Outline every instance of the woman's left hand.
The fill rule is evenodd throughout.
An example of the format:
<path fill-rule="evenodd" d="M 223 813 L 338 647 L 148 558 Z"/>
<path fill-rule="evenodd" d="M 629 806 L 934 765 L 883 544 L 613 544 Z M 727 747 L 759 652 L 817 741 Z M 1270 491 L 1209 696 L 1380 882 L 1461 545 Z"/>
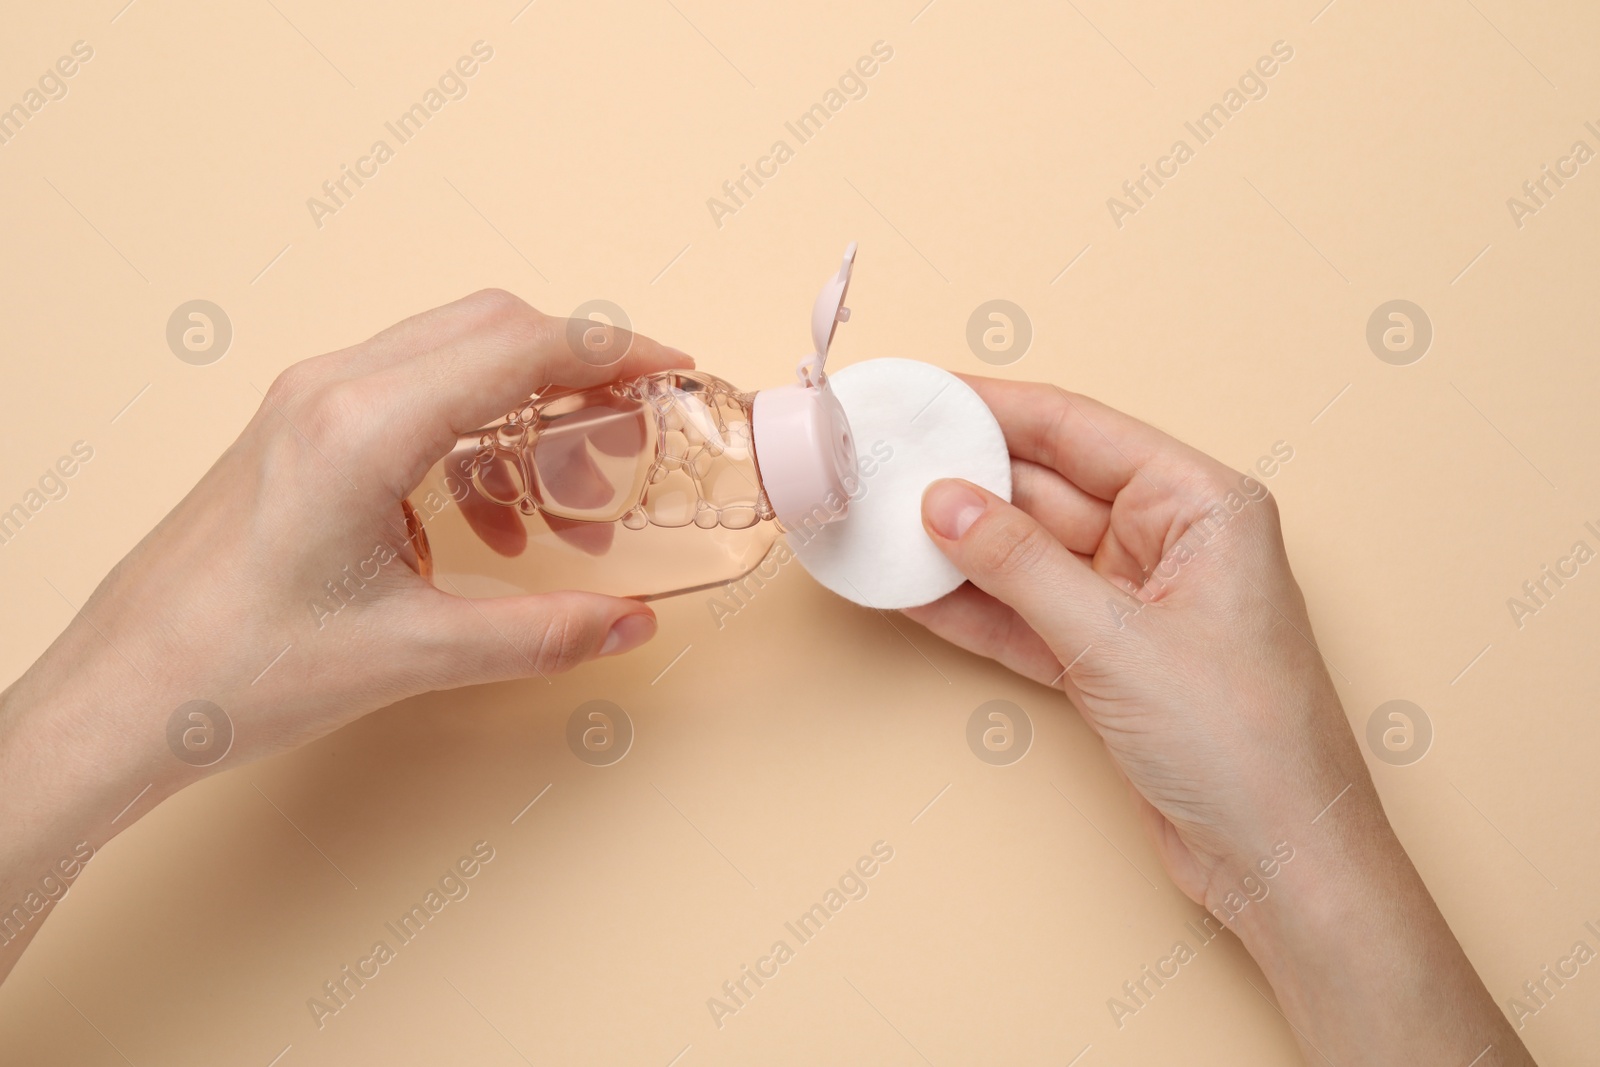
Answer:
<path fill-rule="evenodd" d="M 276 379 L 246 429 L 176 508 L 116 566 L 45 655 L 0 697 L 0 811 L 6 812 L 8 842 L 0 848 L 0 901 L 83 839 L 98 845 L 111 836 L 110 818 L 144 785 L 151 784 L 133 815 L 201 776 L 308 742 L 384 705 L 426 691 L 563 671 L 592 658 L 629 651 L 652 637 L 657 626 L 650 607 L 636 601 L 576 591 L 472 600 L 436 588 L 417 573 L 401 504 L 464 432 L 486 425 L 549 385 L 582 386 L 693 364 L 689 357 L 639 335 L 611 336 L 608 328 L 545 316 L 510 294 L 490 289 L 401 322 L 359 345 L 292 365 Z M 231 725 L 231 745 L 221 762 L 198 768 L 169 747 L 169 725 L 190 702 L 195 736 Z M 568 338 L 605 330 L 601 351 L 627 353 L 605 365 L 579 357 Z M 15 941 L 0 948 L 0 977 L 20 950 Z"/>

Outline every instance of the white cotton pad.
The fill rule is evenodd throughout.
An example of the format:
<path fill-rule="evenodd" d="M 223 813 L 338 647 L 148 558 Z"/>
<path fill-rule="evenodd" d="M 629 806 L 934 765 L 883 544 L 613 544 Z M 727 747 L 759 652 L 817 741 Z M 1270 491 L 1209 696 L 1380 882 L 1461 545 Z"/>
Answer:
<path fill-rule="evenodd" d="M 813 530 L 790 531 L 788 541 L 806 570 L 826 588 L 858 604 L 879 609 L 901 609 L 930 603 L 958 588 L 965 579 L 928 537 L 921 522 L 921 497 L 928 484 L 943 478 L 963 478 L 1010 500 L 1012 484 L 1009 454 L 1000 426 L 979 395 L 957 377 L 933 365 L 908 359 L 886 358 L 854 364 L 828 376 L 831 387 L 847 414 L 863 474 L 845 518 Z"/>

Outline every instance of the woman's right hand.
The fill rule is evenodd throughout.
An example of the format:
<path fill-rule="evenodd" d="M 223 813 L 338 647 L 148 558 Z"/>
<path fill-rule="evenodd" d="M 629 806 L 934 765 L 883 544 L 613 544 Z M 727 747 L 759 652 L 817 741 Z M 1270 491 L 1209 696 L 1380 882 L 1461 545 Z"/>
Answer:
<path fill-rule="evenodd" d="M 1320 652 L 1285 552 L 1275 501 L 1263 484 L 1122 413 L 1050 385 L 967 378 L 1000 420 L 1013 460 L 1013 504 L 964 481 L 937 481 L 923 496 L 924 524 L 931 538 L 971 580 L 947 598 L 905 613 L 939 635 L 1044 684 L 1061 686 L 1102 741 L 1131 790 L 1165 868 L 1182 891 L 1233 928 L 1264 967 L 1304 1048 L 1346 1062 L 1401 1062 L 1413 1051 L 1460 1051 L 1463 1065 L 1490 1044 L 1504 1057 L 1525 1052 L 1472 971 L 1390 828 Z M 1400 1002 L 1415 1010 L 1420 995 L 1437 1013 L 1425 1026 L 1393 1010 Z M 1281 444 L 1262 470 L 1293 456 Z M 1407 973 L 1431 995 L 1395 982 Z M 1529 1061 L 1488 1056 L 1479 1063 Z M 1381 992 L 1396 999 L 1363 1004 Z"/>

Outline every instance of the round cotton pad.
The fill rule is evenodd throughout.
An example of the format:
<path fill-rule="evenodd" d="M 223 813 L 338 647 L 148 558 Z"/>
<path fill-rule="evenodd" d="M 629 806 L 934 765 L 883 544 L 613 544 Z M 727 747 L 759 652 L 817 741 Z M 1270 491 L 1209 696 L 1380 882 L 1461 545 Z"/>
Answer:
<path fill-rule="evenodd" d="M 858 604 L 879 609 L 901 609 L 929 603 L 958 588 L 965 578 L 932 542 L 921 525 L 921 500 L 924 489 L 936 479 L 964 478 L 1008 500 L 1011 494 L 1010 458 L 1000 426 L 979 395 L 957 377 L 929 363 L 889 357 L 855 364 L 828 375 L 830 384 L 848 417 L 858 455 L 870 465 L 844 519 L 813 530 L 790 531 L 789 542 L 805 569 L 828 589 Z"/>

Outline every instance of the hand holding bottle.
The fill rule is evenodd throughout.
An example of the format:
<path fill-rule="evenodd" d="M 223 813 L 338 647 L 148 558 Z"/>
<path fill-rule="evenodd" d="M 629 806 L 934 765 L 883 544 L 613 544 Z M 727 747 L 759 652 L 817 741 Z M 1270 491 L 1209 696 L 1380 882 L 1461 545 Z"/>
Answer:
<path fill-rule="evenodd" d="M 941 601 L 906 612 L 934 632 L 1046 685 L 1061 685 L 1104 744 L 1126 781 L 1163 863 L 1179 888 L 1235 930 L 1269 978 L 1310 1062 L 1530 1064 L 1520 1043 L 1485 991 L 1390 828 L 1323 661 L 1285 552 L 1275 502 L 1262 485 L 1135 419 L 1050 385 L 968 378 L 1002 424 L 1013 459 L 1014 504 L 961 481 L 936 482 L 923 497 L 927 533 L 972 581 Z"/>
<path fill-rule="evenodd" d="M 418 575 L 400 504 L 464 432 L 485 424 L 548 385 L 580 386 L 691 365 L 689 357 L 637 335 L 604 339 L 626 355 L 604 367 L 585 361 L 569 348 L 567 320 L 544 316 L 508 293 L 485 291 L 406 320 L 353 347 L 296 364 L 279 376 L 242 434 L 187 496 L 109 575 L 50 649 L 0 699 L 0 809 L 8 813 L 0 877 L 43 869 L 81 839 L 97 846 L 189 780 L 310 741 L 380 706 L 425 691 L 562 671 L 593 657 L 629 651 L 655 634 L 654 615 L 637 601 L 579 592 L 469 600 Z M 220 763 L 199 770 L 168 751 L 168 719 L 192 699 L 213 702 L 233 724 L 232 749 Z M 151 787 L 114 828 L 109 820 L 149 783 Z M 21 949 L 15 940 L 0 952 L 0 977 Z"/>

